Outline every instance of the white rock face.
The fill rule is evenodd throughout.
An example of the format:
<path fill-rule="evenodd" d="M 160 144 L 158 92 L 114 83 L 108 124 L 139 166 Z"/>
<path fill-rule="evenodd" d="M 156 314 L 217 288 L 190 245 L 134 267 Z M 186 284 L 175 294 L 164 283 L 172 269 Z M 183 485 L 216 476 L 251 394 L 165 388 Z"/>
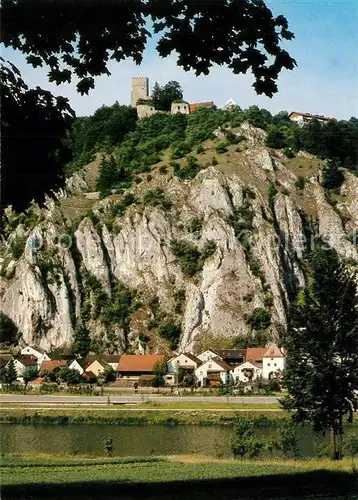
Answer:
<path fill-rule="evenodd" d="M 218 335 L 236 336 L 249 332 L 247 318 L 255 308 L 270 308 L 273 327 L 285 327 L 288 302 L 293 289 L 304 285 L 302 262 L 306 243 L 302 214 L 305 210 L 294 196 L 278 193 L 271 207 L 267 200 L 267 188 L 279 173 L 283 178 L 289 193 L 295 192 L 296 175 L 277 161 L 275 169 L 269 152 L 263 146 L 265 133 L 244 123 L 241 128 L 251 146 L 242 157 L 252 176 L 252 182 L 240 177 L 240 164 L 235 165 L 235 173 L 224 174 L 213 166 L 202 171 L 191 181 L 180 182 L 174 177 L 165 189 L 174 206 L 171 211 L 164 211 L 159 207 L 131 205 L 124 216 L 113 221 L 116 230 L 108 231 L 102 211 L 96 211 L 100 221 L 95 227 L 89 218 L 84 218 L 74 232 L 73 246 L 53 241 L 66 230 L 55 225 L 56 205 L 48 199 L 47 218 L 28 234 L 24 253 L 17 261 L 10 255 L 10 247 L 14 239 L 25 236 L 20 225 L 5 245 L 9 254 L 1 257 L 4 270 L 0 293 L 0 308 L 22 330 L 24 342 L 48 348 L 70 343 L 73 339 L 74 327 L 83 306 L 83 285 L 81 281 L 84 270 L 97 279 L 106 293 L 110 294 L 111 280 L 116 279 L 139 292 L 143 308 L 156 295 L 159 299 L 161 308 L 170 316 L 173 312 L 173 296 L 176 291 L 184 289 L 185 295 L 182 306 L 180 349 L 190 349 L 201 330 Z M 339 213 L 328 204 L 322 189 L 313 178 L 309 182 L 312 193 L 310 203 L 316 210 L 319 235 L 328 239 L 333 247 L 343 256 L 358 260 L 357 249 L 351 244 Z M 202 269 L 193 277 L 185 276 L 171 249 L 173 239 L 184 240 L 202 250 L 208 241 L 216 242 L 216 250 L 202 264 Z M 358 227 L 358 179 L 349 174 L 342 191 L 346 196 L 338 207 L 349 215 L 348 228 Z M 239 231 L 230 218 L 235 212 L 243 219 L 236 221 L 242 223 L 248 210 L 253 213 L 253 229 L 246 232 L 251 241 L 251 250 L 245 249 Z M 147 331 L 146 320 L 140 319 L 131 329 L 127 340 L 134 351 L 143 353 L 144 349 L 138 339 L 139 332 Z M 107 335 L 107 327 L 99 319 L 90 323 L 92 336 L 100 338 Z M 203 221 L 200 234 L 192 234 L 185 228 L 194 216 Z M 115 334 L 120 349 L 127 348 L 123 332 L 116 329 Z M 68 189 L 79 190 L 84 187 L 80 178 L 68 184 Z M 248 184 L 253 197 L 245 198 Z M 105 199 L 96 207 L 106 207 Z"/>

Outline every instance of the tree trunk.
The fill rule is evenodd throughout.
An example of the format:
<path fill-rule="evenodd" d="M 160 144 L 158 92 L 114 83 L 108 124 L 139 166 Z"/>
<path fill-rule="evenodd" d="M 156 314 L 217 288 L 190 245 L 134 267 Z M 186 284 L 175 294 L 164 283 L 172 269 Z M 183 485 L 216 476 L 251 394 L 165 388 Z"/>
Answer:
<path fill-rule="evenodd" d="M 330 429 L 330 455 L 332 460 L 338 460 L 339 457 L 338 456 L 339 454 L 337 448 L 337 435 L 336 430 L 334 424 Z"/>
<path fill-rule="evenodd" d="M 338 420 L 334 422 L 330 429 L 330 455 L 332 460 L 340 460 L 341 458 L 341 446 L 339 446 L 338 440 L 338 436 L 342 436 L 342 424 L 341 419 L 338 419 Z"/>

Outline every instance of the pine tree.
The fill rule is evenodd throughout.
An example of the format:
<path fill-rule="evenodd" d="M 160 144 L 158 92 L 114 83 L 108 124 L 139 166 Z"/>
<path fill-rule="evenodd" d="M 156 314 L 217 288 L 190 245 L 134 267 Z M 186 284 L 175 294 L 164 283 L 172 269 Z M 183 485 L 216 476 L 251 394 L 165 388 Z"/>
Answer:
<path fill-rule="evenodd" d="M 14 360 L 15 359 L 11 358 L 6 368 L 5 379 L 6 383 L 10 384 L 11 385 L 17 378 L 17 373 L 15 365 Z"/>
<path fill-rule="evenodd" d="M 85 357 L 89 354 L 90 346 L 91 342 L 88 329 L 84 325 L 80 325 L 76 327 L 75 331 L 73 348 L 73 352 L 81 357 Z"/>
<path fill-rule="evenodd" d="M 161 109 L 157 106 L 160 106 L 160 102 L 161 98 L 162 90 L 158 82 L 155 82 L 152 92 L 151 97 L 153 101 L 154 108 L 158 110 Z"/>
<path fill-rule="evenodd" d="M 309 261 L 309 274 L 307 285 L 299 294 L 296 302 L 292 307 L 288 335 L 285 341 L 288 353 L 285 375 L 285 384 L 289 395 L 281 400 L 283 407 L 290 412 L 296 422 L 311 421 L 316 432 L 325 432 L 330 429 L 332 458 L 338 459 L 341 455 L 338 437 L 341 443 L 343 418 L 348 414 L 348 421 L 352 420 L 352 409 L 357 406 L 358 399 L 354 391 L 358 380 L 358 309 L 357 290 L 354 277 L 339 258 L 335 250 L 319 244 L 312 252 Z"/>

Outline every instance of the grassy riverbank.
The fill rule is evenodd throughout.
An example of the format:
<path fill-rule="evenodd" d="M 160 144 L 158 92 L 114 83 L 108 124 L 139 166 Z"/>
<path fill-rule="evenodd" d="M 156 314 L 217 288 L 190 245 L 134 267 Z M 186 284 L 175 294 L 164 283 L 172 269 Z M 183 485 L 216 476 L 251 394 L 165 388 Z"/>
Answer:
<path fill-rule="evenodd" d="M 326 499 L 331 498 L 354 498 L 357 485 L 357 476 L 351 472 L 351 463 L 347 460 L 337 463 L 326 460 L 300 460 L 250 461 L 218 460 L 202 457 L 184 456 L 131 459 L 94 459 L 64 456 L 56 457 L 43 455 L 29 456 L 2 456 L 1 470 L 2 480 L 2 498 L 54 498 L 58 499 L 79 498 L 85 499 L 104 498 L 163 498 L 245 498 L 308 498 Z"/>
<path fill-rule="evenodd" d="M 94 407 L 79 407 L 71 408 L 60 408 L 56 407 L 48 408 L 27 408 L 19 407 L 0 409 L 0 423 L 23 424 L 64 424 L 79 423 L 92 424 L 139 425 L 157 424 L 168 425 L 230 425 L 240 416 L 246 416 L 250 415 L 256 420 L 264 423 L 268 421 L 272 422 L 287 418 L 287 414 L 281 411 L 265 411 L 265 409 L 242 408 L 235 410 L 222 408 L 218 409 L 204 408 L 195 409 L 185 408 L 180 409 L 159 407 L 153 408 L 128 408 L 104 407 L 100 408 Z"/>

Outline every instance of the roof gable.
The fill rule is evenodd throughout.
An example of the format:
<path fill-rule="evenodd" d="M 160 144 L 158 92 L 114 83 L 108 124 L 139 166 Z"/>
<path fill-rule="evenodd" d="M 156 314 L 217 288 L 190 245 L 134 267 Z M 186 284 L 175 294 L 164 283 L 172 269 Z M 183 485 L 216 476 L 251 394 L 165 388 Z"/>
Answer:
<path fill-rule="evenodd" d="M 266 358 L 283 358 L 284 356 L 283 354 L 276 344 L 272 344 L 266 351 L 263 357 Z"/>
<path fill-rule="evenodd" d="M 221 369 L 221 371 L 228 371 L 232 368 L 224 362 L 221 358 L 217 357 L 215 358 L 213 358 L 209 359 L 200 366 L 200 370 L 201 369 L 205 369 L 209 368 L 208 365 L 214 363 L 218 369 Z M 199 367 L 197 368 L 198 370 L 199 368 Z"/>
<path fill-rule="evenodd" d="M 241 363 L 231 370 L 233 372 L 239 369 L 248 368 L 262 369 L 262 367 L 257 363 L 253 361 L 246 361 L 242 363 Z"/>

